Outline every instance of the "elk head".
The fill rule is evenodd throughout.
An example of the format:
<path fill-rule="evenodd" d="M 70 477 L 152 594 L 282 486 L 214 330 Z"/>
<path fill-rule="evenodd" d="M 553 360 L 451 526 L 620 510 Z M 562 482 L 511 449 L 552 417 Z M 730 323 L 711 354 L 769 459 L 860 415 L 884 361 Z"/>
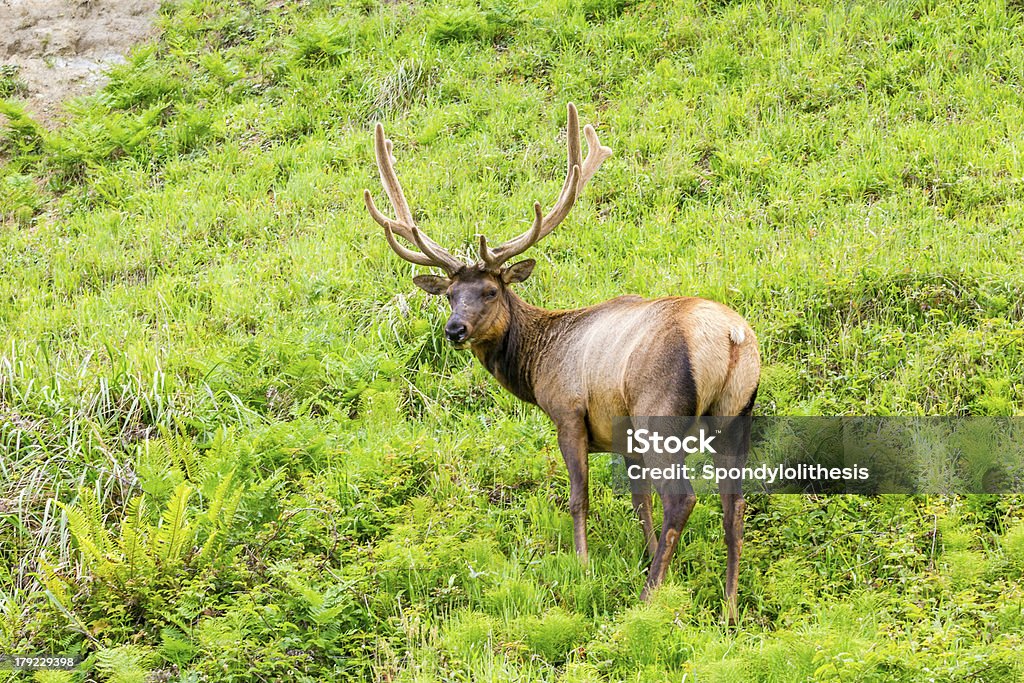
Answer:
<path fill-rule="evenodd" d="M 364 190 L 364 199 L 371 216 L 383 227 L 388 244 L 403 259 L 417 265 L 440 268 L 447 276 L 421 275 L 414 277 L 414 283 L 429 294 L 447 296 L 452 312 L 445 327 L 445 337 L 458 348 L 467 348 L 473 342 L 483 342 L 502 337 L 508 322 L 508 285 L 527 280 L 536 263 L 529 259 L 506 265 L 511 258 L 520 254 L 554 230 L 568 214 L 585 185 L 612 152 L 610 148 L 602 146 L 592 126 L 584 127 L 588 150 L 586 160 L 581 158 L 578 116 L 575 106 L 569 102 L 567 122 L 567 172 L 560 194 L 553 208 L 545 215 L 539 202 L 534 202 L 534 220 L 530 229 L 518 236 L 493 248 L 489 247 L 485 236 L 479 235 L 479 260 L 473 263 L 463 262 L 435 242 L 416 226 L 393 167 L 392 142 L 385 138 L 382 125 L 378 123 L 375 130 L 375 155 L 382 184 L 394 211 L 395 218 L 386 217 L 375 206 L 369 190 Z M 396 235 L 417 247 L 417 252 L 399 242 Z"/>

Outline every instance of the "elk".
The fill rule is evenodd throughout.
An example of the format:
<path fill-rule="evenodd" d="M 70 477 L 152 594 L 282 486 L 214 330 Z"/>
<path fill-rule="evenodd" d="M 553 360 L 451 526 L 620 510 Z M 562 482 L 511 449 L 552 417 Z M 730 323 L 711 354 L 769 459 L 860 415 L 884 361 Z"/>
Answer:
<path fill-rule="evenodd" d="M 593 126 L 584 127 L 588 155 L 582 160 L 577 109 L 570 102 L 567 120 L 567 173 L 554 207 L 544 214 L 539 202 L 534 202 L 532 227 L 515 238 L 494 247 L 480 234 L 478 262 L 463 262 L 426 235 L 416 224 L 394 169 L 392 146 L 379 122 L 375 130 L 375 155 L 380 178 L 394 212 L 394 218 L 383 215 L 374 204 L 370 191 L 364 189 L 364 202 L 394 252 L 409 263 L 442 270 L 446 276 L 420 274 L 412 281 L 428 294 L 446 296 L 452 310 L 443 334 L 456 349 L 468 349 L 500 384 L 518 398 L 541 408 L 556 427 L 558 447 L 568 468 L 574 543 L 579 559 L 588 562 L 586 523 L 589 508 L 588 453 L 613 450 L 613 418 L 635 416 L 750 416 L 760 377 L 759 351 L 753 330 L 739 314 L 722 304 L 700 298 L 623 296 L 589 307 L 572 310 L 548 310 L 528 304 L 510 286 L 528 279 L 536 264 L 532 258 L 505 265 L 552 232 L 568 215 L 581 191 L 612 151 L 601 145 Z M 662 580 L 697 498 L 688 482 L 674 489 L 655 483 L 662 501 L 663 519 L 660 538 L 656 538 L 652 516 L 651 481 L 631 481 L 632 505 L 639 518 L 651 563 L 641 599 L 647 599 Z M 742 543 L 744 500 L 741 491 L 720 488 L 727 559 L 725 586 L 725 616 L 733 625 L 737 618 L 738 569 Z M 739 447 L 749 448 L 749 425 Z"/>

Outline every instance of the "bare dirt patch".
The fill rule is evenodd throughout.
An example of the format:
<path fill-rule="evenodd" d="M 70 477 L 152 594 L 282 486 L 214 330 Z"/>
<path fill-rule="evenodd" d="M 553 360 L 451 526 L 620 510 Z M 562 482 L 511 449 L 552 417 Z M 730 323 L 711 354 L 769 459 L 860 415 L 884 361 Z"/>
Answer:
<path fill-rule="evenodd" d="M 7 72 L 14 72 L 14 80 L 25 87 L 13 96 L 25 102 L 29 110 L 43 122 L 52 124 L 59 115 L 63 100 L 98 90 L 105 82 L 104 72 L 110 65 L 122 62 L 131 46 L 153 34 L 153 21 L 161 0 L 0 0 L 0 58 Z"/>

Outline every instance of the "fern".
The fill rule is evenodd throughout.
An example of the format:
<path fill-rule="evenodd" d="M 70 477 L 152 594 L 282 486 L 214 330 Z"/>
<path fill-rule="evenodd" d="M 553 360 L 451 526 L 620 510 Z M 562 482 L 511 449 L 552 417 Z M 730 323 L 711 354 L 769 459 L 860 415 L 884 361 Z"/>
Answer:
<path fill-rule="evenodd" d="M 232 471 L 218 484 L 207 508 L 206 519 L 213 526 L 210 534 L 201 548 L 196 560 L 196 565 L 200 567 L 209 565 L 220 550 L 227 531 L 233 521 L 235 513 L 245 490 L 240 487 L 233 491 L 231 489 L 234 479 L 234 471 Z"/>
<path fill-rule="evenodd" d="M 210 534 L 200 549 L 195 561 L 196 566 L 201 567 L 209 566 L 217 553 L 221 549 L 224 536 L 223 530 L 215 529 Z"/>
<path fill-rule="evenodd" d="M 114 544 L 109 531 L 105 527 L 99 505 L 90 491 L 83 489 L 78 495 L 78 505 L 57 503 L 65 513 L 70 531 L 74 537 L 83 556 L 94 563 L 98 574 L 109 576 L 113 567 L 110 558 Z"/>
<path fill-rule="evenodd" d="M 343 602 L 329 607 L 322 607 L 314 609 L 310 608 L 310 615 L 314 623 L 322 627 L 330 628 L 337 624 L 340 615 L 346 611 L 350 606 Z"/>
<path fill-rule="evenodd" d="M 126 509 L 125 516 L 121 524 L 121 537 L 118 542 L 126 567 L 128 576 L 134 576 L 138 573 L 139 565 L 145 562 L 146 558 L 145 550 L 149 529 L 145 519 L 145 506 L 143 496 L 138 496 L 130 501 Z"/>
<path fill-rule="evenodd" d="M 242 487 L 233 490 L 234 477 L 232 473 L 219 484 L 205 513 L 190 512 L 189 503 L 194 489 L 185 482 L 176 486 L 156 526 L 148 520 L 146 494 L 135 497 L 126 505 L 116 539 L 104 525 L 100 508 L 94 493 L 84 489 L 80 494 L 77 505 L 62 504 L 71 534 L 77 545 L 84 569 L 92 572 L 96 577 L 124 588 L 134 579 L 163 575 L 165 579 L 177 580 L 179 566 L 189 560 L 189 553 L 195 543 L 201 547 L 190 563 L 196 568 L 210 567 L 223 549 L 244 491 Z M 55 586 L 51 590 L 59 599 L 66 600 L 68 593 L 54 574 L 41 565 L 43 578 Z"/>
<path fill-rule="evenodd" d="M 171 626 L 161 628 L 161 644 L 158 651 L 161 660 L 178 666 L 183 667 L 196 656 L 198 648 L 192 639 L 186 634 L 186 629 Z"/>
<path fill-rule="evenodd" d="M 332 586 L 323 592 L 304 583 L 302 574 L 298 574 L 294 576 L 286 576 L 284 580 L 290 589 L 299 596 L 307 611 L 310 618 L 319 628 L 322 633 L 334 633 L 340 616 L 351 608 L 351 598 L 348 592 L 349 586 L 345 585 Z"/>
<path fill-rule="evenodd" d="M 67 505 L 57 502 L 64 511 L 68 522 L 68 526 L 78 545 L 80 551 L 84 557 L 101 563 L 104 559 L 104 554 L 98 547 L 92 526 L 86 515 L 80 508 L 73 505 Z"/>
<path fill-rule="evenodd" d="M 227 517 L 229 522 L 234 513 L 234 508 L 229 510 L 225 509 L 225 505 L 228 501 L 228 495 L 234 476 L 234 471 L 230 471 L 217 486 L 207 508 L 206 518 L 215 525 L 215 527 L 219 525 L 222 515 Z"/>
<path fill-rule="evenodd" d="M 186 546 L 186 542 L 190 541 L 194 532 L 194 525 L 187 520 L 187 505 L 193 489 L 186 482 L 177 486 L 161 518 L 160 524 L 152 539 L 152 548 L 154 557 L 165 564 L 174 564 L 182 560 L 182 551 Z"/>
<path fill-rule="evenodd" d="M 139 645 L 125 645 L 99 650 L 96 654 L 96 667 L 105 674 L 111 683 L 145 683 L 149 673 L 148 668 L 153 665 L 154 655 L 150 649 Z"/>
<path fill-rule="evenodd" d="M 177 461 L 188 480 L 195 482 L 200 480 L 203 473 L 198 450 L 193 441 L 186 436 L 184 432 L 178 431 L 168 437 L 165 445 L 172 459 Z"/>
<path fill-rule="evenodd" d="M 54 566 L 47 561 L 42 553 L 37 560 L 38 572 L 37 576 L 42 584 L 50 593 L 57 602 L 63 605 L 70 604 L 71 598 L 68 592 L 68 583 L 58 576 Z"/>
<path fill-rule="evenodd" d="M 0 99 L 0 114 L 7 118 L 5 129 L 0 134 L 0 148 L 18 152 L 30 158 L 42 151 L 46 144 L 47 137 L 43 128 L 30 117 L 24 107 L 8 100 Z"/>

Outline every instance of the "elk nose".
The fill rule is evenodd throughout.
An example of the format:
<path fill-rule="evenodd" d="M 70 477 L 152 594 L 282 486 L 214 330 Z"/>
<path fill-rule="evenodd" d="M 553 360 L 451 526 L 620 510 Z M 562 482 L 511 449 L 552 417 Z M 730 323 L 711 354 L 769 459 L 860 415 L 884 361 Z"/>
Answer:
<path fill-rule="evenodd" d="M 465 340 L 467 336 L 467 329 L 465 325 L 460 322 L 454 321 L 449 321 L 445 327 L 445 335 L 448 340 L 452 342 L 461 342 Z"/>

